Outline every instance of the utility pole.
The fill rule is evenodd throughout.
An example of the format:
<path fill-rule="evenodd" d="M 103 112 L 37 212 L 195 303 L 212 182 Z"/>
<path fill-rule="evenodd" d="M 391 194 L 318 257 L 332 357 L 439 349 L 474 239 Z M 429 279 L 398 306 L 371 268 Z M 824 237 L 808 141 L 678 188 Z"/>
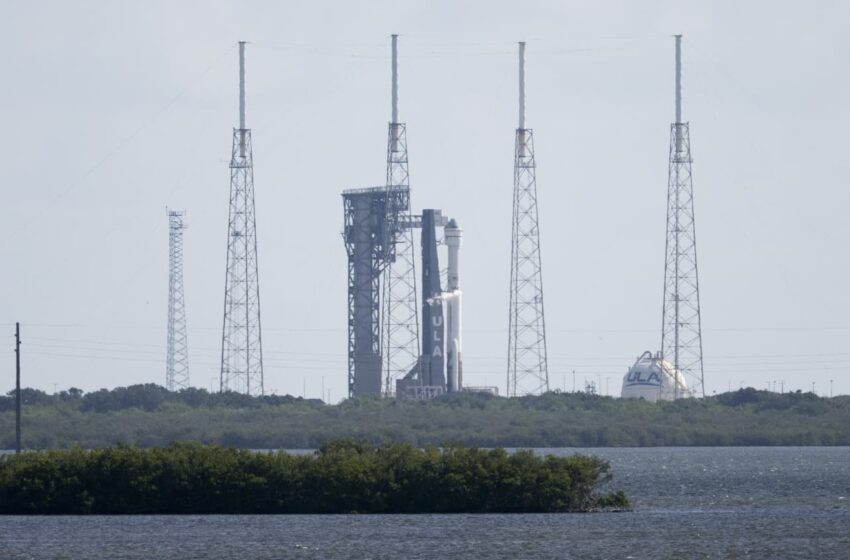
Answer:
<path fill-rule="evenodd" d="M 18 455 L 21 451 L 21 384 L 20 377 L 21 373 L 20 360 L 20 347 L 21 343 L 20 336 L 20 323 L 16 321 L 16 330 L 15 334 L 16 344 L 15 355 L 16 353 L 16 452 Z"/>

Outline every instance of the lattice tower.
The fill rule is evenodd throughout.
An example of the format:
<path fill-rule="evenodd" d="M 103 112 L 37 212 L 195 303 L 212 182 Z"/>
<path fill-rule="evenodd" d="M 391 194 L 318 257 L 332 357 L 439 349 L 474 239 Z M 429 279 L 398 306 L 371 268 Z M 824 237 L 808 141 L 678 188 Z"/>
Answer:
<path fill-rule="evenodd" d="M 231 176 L 222 347 L 220 386 L 222 392 L 231 391 L 253 395 L 262 395 L 264 390 L 262 345 L 258 272 L 251 130 L 246 127 L 245 110 L 245 42 L 239 42 L 240 87 L 239 92 L 240 126 L 233 131 L 232 156 L 230 166 Z"/>
<path fill-rule="evenodd" d="M 166 379 L 166 388 L 170 391 L 175 391 L 189 387 L 189 369 L 187 328 L 183 273 L 183 231 L 186 227 L 183 220 L 185 213 L 181 211 L 167 210 L 167 215 L 169 222 L 169 278 L 167 334 Z"/>
<path fill-rule="evenodd" d="M 681 121 L 681 35 L 675 35 L 675 121 L 671 126 L 669 156 L 665 264 L 662 334 L 662 357 L 673 364 L 683 375 L 688 387 L 687 394 L 681 394 L 677 385 L 675 398 L 689 396 L 705 396 L 704 383 L 698 274 L 692 177 L 692 163 L 689 134 L 689 123 Z"/>
<path fill-rule="evenodd" d="M 510 290 L 508 360 L 507 375 L 507 396 L 517 396 L 529 394 L 540 394 L 549 390 L 541 256 L 533 131 L 525 126 L 525 43 L 519 43 L 519 125 L 516 131 L 514 170 L 513 211 Z"/>
<path fill-rule="evenodd" d="M 404 198 L 388 195 L 391 189 L 409 189 L 408 153 L 405 123 L 398 122 L 398 35 L 392 35 L 392 86 L 391 91 L 392 109 L 388 132 L 386 184 L 388 190 L 386 214 L 387 239 L 393 240 L 386 245 L 385 265 L 382 284 L 382 348 L 383 352 L 384 396 L 393 394 L 396 380 L 408 374 L 418 363 L 420 351 L 414 244 L 410 200 L 409 196 Z"/>

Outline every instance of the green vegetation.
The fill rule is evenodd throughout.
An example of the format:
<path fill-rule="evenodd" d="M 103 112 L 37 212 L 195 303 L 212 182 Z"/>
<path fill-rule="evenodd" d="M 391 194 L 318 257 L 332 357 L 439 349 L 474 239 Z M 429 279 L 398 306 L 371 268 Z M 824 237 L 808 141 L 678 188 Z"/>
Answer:
<path fill-rule="evenodd" d="M 376 399 L 352 399 L 335 406 L 288 396 L 249 397 L 232 393 L 218 394 L 195 388 L 175 393 L 153 384 L 87 393 L 72 389 L 52 396 L 32 389 L 24 389 L 23 443 L 26 448 L 39 449 L 71 447 L 96 448 L 122 443 L 142 447 L 162 447 L 173 441 L 194 441 L 252 449 L 315 448 L 332 439 L 344 437 L 373 442 L 406 442 L 420 447 L 454 442 L 483 447 L 537 447 L 741 445 L 850 445 L 850 397 L 820 398 L 811 393 L 775 393 L 745 389 L 704 399 L 657 403 L 609 398 L 579 393 L 549 393 L 541 396 L 509 399 L 480 394 L 453 394 L 425 402 L 404 402 Z M 14 447 L 14 398 L 0 396 L 0 449 Z"/>
<path fill-rule="evenodd" d="M 451 446 L 442 450 L 432 447 L 421 450 L 407 444 L 387 444 L 377 447 L 348 440 L 335 440 L 324 445 L 314 454 L 297 456 L 284 453 L 263 453 L 184 442 L 149 450 L 123 446 L 89 451 L 78 449 L 31 452 L 0 458 L 0 514 L 127 514 L 380 513 L 498 513 L 579 512 L 602 508 L 628 508 L 630 504 L 622 492 L 599 494 L 599 488 L 611 479 L 607 462 L 593 457 L 538 457 L 528 450 L 509 454 L 504 449 L 488 450 Z"/>

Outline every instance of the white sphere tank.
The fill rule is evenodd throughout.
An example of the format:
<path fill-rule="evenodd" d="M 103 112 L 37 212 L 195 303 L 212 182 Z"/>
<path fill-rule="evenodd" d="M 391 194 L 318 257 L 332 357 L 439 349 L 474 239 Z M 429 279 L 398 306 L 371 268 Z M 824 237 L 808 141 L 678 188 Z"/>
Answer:
<path fill-rule="evenodd" d="M 684 378 L 669 361 L 662 360 L 659 353 L 654 356 L 649 351 L 645 351 L 629 369 L 623 380 L 621 398 L 642 398 L 653 403 L 659 400 L 672 400 L 691 396 Z"/>

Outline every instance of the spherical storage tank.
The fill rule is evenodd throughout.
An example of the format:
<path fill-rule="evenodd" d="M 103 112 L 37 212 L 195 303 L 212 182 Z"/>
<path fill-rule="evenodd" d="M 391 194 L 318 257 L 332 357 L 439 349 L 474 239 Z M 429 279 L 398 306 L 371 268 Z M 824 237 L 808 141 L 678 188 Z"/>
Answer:
<path fill-rule="evenodd" d="M 670 362 L 661 359 L 660 352 L 653 356 L 651 352 L 645 351 L 629 369 L 623 380 L 621 398 L 642 398 L 648 401 L 669 400 L 690 396 L 684 377 Z M 678 382 L 678 392 L 675 386 Z"/>

